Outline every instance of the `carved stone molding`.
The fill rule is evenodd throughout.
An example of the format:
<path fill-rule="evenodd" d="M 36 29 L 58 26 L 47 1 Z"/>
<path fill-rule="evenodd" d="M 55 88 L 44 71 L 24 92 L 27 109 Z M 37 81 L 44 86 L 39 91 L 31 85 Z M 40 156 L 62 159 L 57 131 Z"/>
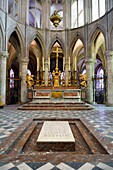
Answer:
<path fill-rule="evenodd" d="M 87 64 L 92 64 L 96 62 L 92 59 L 94 58 L 89 58 L 85 60 L 86 65 Z"/>
<path fill-rule="evenodd" d="M 105 53 L 107 60 L 111 60 L 113 57 L 113 51 L 106 51 Z"/>
<path fill-rule="evenodd" d="M 48 60 L 45 60 L 44 65 L 48 65 Z"/>
<path fill-rule="evenodd" d="M 9 54 L 7 51 L 0 51 L 0 59 L 3 59 L 4 60 L 8 58 Z"/>
<path fill-rule="evenodd" d="M 28 64 L 29 60 L 28 58 L 21 58 L 20 61 L 21 64 Z"/>

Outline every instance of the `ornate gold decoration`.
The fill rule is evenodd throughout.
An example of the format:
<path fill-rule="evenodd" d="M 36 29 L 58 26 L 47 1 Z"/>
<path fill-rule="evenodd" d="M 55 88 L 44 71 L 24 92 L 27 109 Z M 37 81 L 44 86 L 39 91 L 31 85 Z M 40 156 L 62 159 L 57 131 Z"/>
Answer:
<path fill-rule="evenodd" d="M 3 108 L 4 106 L 3 102 L 1 101 L 2 97 L 1 95 L 0 97 L 0 108 Z"/>
<path fill-rule="evenodd" d="M 38 78 L 36 81 L 36 86 L 39 87 L 40 86 L 40 82 Z"/>
<path fill-rule="evenodd" d="M 52 74 L 53 78 L 54 83 L 53 81 L 54 84 L 54 87 L 59 87 L 60 85 L 60 79 L 61 71 L 58 71 L 58 68 L 55 68 L 55 72 L 54 69 Z"/>
<path fill-rule="evenodd" d="M 26 77 L 27 88 L 30 89 L 32 88 L 34 84 L 34 80 L 33 79 L 34 75 L 31 75 L 27 74 Z"/>
<path fill-rule="evenodd" d="M 62 19 L 56 10 L 55 9 L 54 14 L 51 15 L 50 20 L 53 24 L 56 28 L 57 27 L 61 21 Z"/>
<path fill-rule="evenodd" d="M 63 93 L 58 91 L 54 92 L 51 92 L 51 97 L 56 98 L 63 98 Z"/>
<path fill-rule="evenodd" d="M 68 74 L 68 86 L 69 86 L 73 85 L 71 83 L 70 72 Z"/>
<path fill-rule="evenodd" d="M 62 80 L 62 85 L 63 87 L 66 86 L 64 77 Z"/>
<path fill-rule="evenodd" d="M 59 87 L 60 85 L 60 79 L 61 71 L 59 71 L 58 66 L 58 56 L 59 52 L 60 52 L 58 47 L 57 46 L 55 51 L 53 51 L 55 50 L 51 51 L 56 53 L 56 66 L 55 71 L 54 69 L 52 73 L 53 79 L 54 88 L 55 87 Z"/>
<path fill-rule="evenodd" d="M 86 74 L 82 75 L 83 74 L 79 74 L 80 82 L 80 86 L 82 87 L 86 87 L 86 76 L 87 78 Z"/>

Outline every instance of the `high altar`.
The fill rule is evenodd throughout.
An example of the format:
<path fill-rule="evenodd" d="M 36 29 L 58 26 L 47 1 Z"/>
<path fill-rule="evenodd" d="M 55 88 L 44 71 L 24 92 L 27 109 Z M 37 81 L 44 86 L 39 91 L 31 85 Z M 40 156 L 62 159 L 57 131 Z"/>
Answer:
<path fill-rule="evenodd" d="M 43 74 L 42 78 L 43 77 L 41 81 L 38 79 L 34 82 L 33 75 L 29 76 L 28 74 L 26 78 L 26 80 L 28 92 L 30 88 L 31 89 L 33 93 L 33 99 L 44 98 L 42 99 L 49 98 L 59 98 L 68 99 L 73 98 L 80 101 L 81 99 L 81 88 L 84 88 L 86 85 L 86 75 L 84 75 L 80 74 L 78 79 L 76 73 L 72 76 L 71 74 L 70 76 L 70 70 L 69 68 L 68 77 L 68 85 L 65 81 L 66 79 L 65 70 L 63 73 L 59 68 L 59 54 L 63 52 L 62 51 L 59 47 L 57 43 L 56 43 L 57 45 L 52 50 L 56 55 L 56 65 L 55 70 L 54 68 L 49 76 L 48 74 L 48 86 L 45 82 L 45 78 Z M 57 12 L 56 10 L 53 15 L 50 18 L 51 21 L 55 27 L 57 27 L 62 18 L 61 18 Z M 70 60 L 68 62 L 70 68 Z"/>
<path fill-rule="evenodd" d="M 68 84 L 66 87 L 65 80 L 65 75 L 62 76 L 61 70 L 59 70 L 58 65 L 59 50 L 57 46 L 56 49 L 56 51 L 54 51 L 56 54 L 56 66 L 55 71 L 54 69 L 52 73 L 50 78 L 49 74 L 48 77 L 48 86 L 45 85 L 44 77 L 41 82 L 38 80 L 34 81 L 33 77 L 35 76 L 31 75 L 27 75 L 26 77 L 26 80 L 28 92 L 29 92 L 30 89 L 33 93 L 32 99 L 50 99 L 55 98 L 72 99 L 77 99 L 75 100 L 80 101 L 81 99 L 81 88 L 85 87 L 86 85 L 86 75 L 79 74 L 79 81 L 75 76 L 73 80 L 71 80 L 70 74 L 69 72 L 68 79 Z"/>

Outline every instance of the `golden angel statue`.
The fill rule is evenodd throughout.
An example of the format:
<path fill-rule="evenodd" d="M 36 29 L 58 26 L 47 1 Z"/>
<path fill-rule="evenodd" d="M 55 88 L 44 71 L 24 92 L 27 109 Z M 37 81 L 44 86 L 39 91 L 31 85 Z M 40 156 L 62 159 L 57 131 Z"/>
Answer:
<path fill-rule="evenodd" d="M 31 75 L 27 74 L 26 77 L 27 88 L 30 89 L 32 88 L 34 84 L 34 80 L 33 79 L 34 75 Z"/>
<path fill-rule="evenodd" d="M 86 78 L 87 78 L 86 74 L 82 75 L 83 74 L 79 74 L 80 84 L 81 87 L 86 87 Z"/>

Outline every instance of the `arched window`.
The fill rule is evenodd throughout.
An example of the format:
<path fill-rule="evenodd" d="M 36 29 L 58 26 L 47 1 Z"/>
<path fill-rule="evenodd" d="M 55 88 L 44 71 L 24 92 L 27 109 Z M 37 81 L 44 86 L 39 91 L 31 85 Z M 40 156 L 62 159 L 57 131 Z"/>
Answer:
<path fill-rule="evenodd" d="M 93 21 L 97 19 L 105 14 L 105 0 L 92 0 L 92 21 Z"/>
<path fill-rule="evenodd" d="M 62 29 L 63 27 L 63 5 L 61 3 L 57 2 L 53 2 L 51 5 L 50 10 L 50 16 L 54 14 L 54 10 L 55 12 L 56 10 L 62 19 L 58 26 L 58 29 Z M 51 29 L 56 29 L 51 21 L 50 24 Z"/>
<path fill-rule="evenodd" d="M 78 27 L 84 25 L 84 5 L 83 0 L 73 0 L 71 8 L 71 24 L 72 28 Z"/>
<path fill-rule="evenodd" d="M 41 24 L 42 10 L 42 6 L 40 2 L 36 0 L 30 0 L 29 3 L 29 25 L 39 28 L 41 28 Z"/>
<path fill-rule="evenodd" d="M 19 7 L 19 1 L 15 0 L 9 0 L 8 3 L 8 13 L 13 17 L 16 19 L 18 19 Z"/>
<path fill-rule="evenodd" d="M 101 68 L 99 68 L 97 72 L 97 76 L 96 85 L 96 89 L 103 89 L 104 87 L 104 70 Z"/>
<path fill-rule="evenodd" d="M 71 10 L 71 22 L 72 28 L 78 27 L 77 26 L 77 1 L 75 1 L 72 3 Z"/>
<path fill-rule="evenodd" d="M 82 75 L 86 74 L 86 70 L 85 68 L 82 72 Z"/>
<path fill-rule="evenodd" d="M 10 71 L 10 88 L 14 88 L 14 72 L 12 68 Z"/>

